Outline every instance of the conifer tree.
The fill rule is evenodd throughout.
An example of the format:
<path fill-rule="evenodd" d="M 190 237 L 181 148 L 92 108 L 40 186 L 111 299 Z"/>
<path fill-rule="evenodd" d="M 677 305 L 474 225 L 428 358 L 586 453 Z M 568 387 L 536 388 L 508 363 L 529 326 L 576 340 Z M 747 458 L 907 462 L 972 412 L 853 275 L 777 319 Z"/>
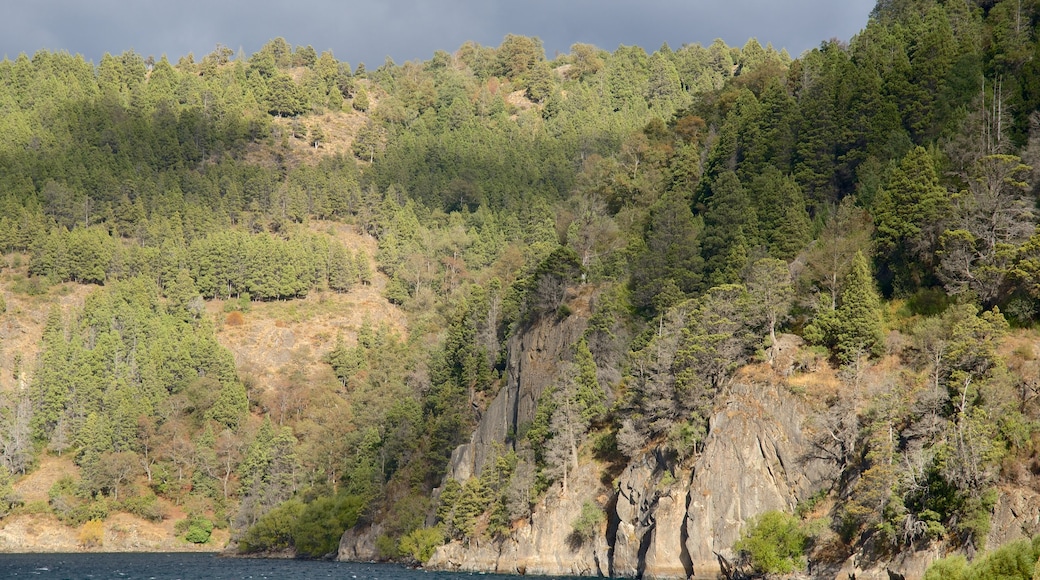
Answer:
<path fill-rule="evenodd" d="M 772 258 L 765 258 L 755 262 L 751 268 L 747 284 L 749 294 L 765 320 L 766 325 L 769 331 L 770 345 L 769 352 L 769 363 L 774 360 L 777 345 L 776 332 L 777 327 L 787 316 L 792 304 L 794 295 L 791 283 L 791 277 L 789 268 L 786 262 Z"/>
<path fill-rule="evenodd" d="M 661 313 L 670 305 L 679 301 L 699 288 L 702 280 L 703 260 L 700 254 L 699 228 L 685 198 L 675 193 L 669 193 L 662 197 L 651 209 L 644 244 L 638 251 L 632 270 L 631 282 L 634 304 L 645 311 Z"/>
<path fill-rule="evenodd" d="M 851 363 L 863 356 L 880 356 L 884 350 L 884 331 L 880 299 L 866 259 L 859 251 L 853 260 L 851 269 L 845 280 L 840 305 L 837 310 L 823 310 L 805 330 L 805 336 L 809 341 L 831 347 L 839 360 L 845 363 Z"/>
<path fill-rule="evenodd" d="M 708 272 L 708 281 L 711 286 L 740 282 L 743 270 L 747 267 L 748 259 L 755 240 L 751 239 L 757 230 L 757 219 L 748 195 L 735 174 L 729 170 L 719 175 L 711 185 L 711 196 L 708 200 L 708 207 L 704 217 L 705 226 L 702 245 L 706 271 Z"/>
<path fill-rule="evenodd" d="M 879 263 L 885 265 L 880 274 L 883 281 L 891 280 L 896 289 L 918 286 L 933 270 L 940 235 L 943 231 L 943 221 L 949 216 L 950 202 L 948 194 L 939 182 L 933 156 L 925 148 L 917 147 L 907 153 L 893 172 L 888 184 L 877 196 L 873 207 Z"/>

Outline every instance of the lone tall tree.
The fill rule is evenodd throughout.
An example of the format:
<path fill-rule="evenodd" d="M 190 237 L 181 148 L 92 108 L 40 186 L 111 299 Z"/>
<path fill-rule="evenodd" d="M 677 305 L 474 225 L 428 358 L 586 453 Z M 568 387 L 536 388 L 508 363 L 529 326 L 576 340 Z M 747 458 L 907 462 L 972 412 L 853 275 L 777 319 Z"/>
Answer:
<path fill-rule="evenodd" d="M 875 286 L 867 261 L 862 252 L 857 252 L 850 271 L 845 280 L 841 303 L 837 310 L 823 310 L 812 323 L 806 327 L 805 336 L 810 342 L 826 345 L 832 349 L 839 360 L 845 363 L 853 362 L 863 355 L 879 356 L 883 352 L 884 342 L 884 332 L 881 311 L 880 298 Z"/>

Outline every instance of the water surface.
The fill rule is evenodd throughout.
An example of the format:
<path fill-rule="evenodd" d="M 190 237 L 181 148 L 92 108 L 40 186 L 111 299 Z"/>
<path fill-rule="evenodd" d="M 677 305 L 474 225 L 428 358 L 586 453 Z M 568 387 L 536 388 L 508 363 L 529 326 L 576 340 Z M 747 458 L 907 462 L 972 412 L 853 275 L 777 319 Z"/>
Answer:
<path fill-rule="evenodd" d="M 322 579 L 363 580 L 458 580 L 480 578 L 490 580 L 517 580 L 517 576 L 465 573 L 429 572 L 388 564 L 375 564 L 315 561 L 223 558 L 204 553 L 93 553 L 89 554 L 0 554 L 0 578 L 55 580 L 97 580 L 101 579 L 156 580 L 299 580 Z"/>

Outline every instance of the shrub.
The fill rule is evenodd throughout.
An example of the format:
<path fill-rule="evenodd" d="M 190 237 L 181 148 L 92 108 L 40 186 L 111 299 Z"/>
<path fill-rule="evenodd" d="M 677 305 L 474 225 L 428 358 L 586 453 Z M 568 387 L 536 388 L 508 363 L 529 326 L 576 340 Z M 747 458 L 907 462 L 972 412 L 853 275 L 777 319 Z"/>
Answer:
<path fill-rule="evenodd" d="M 605 518 L 604 511 L 595 502 L 586 500 L 583 504 L 580 514 L 572 523 L 573 533 L 583 540 L 591 539 L 595 536 Z"/>
<path fill-rule="evenodd" d="M 318 558 L 337 551 L 340 538 L 344 531 L 355 524 L 365 506 L 365 501 L 361 496 L 341 494 L 335 497 L 325 497 L 317 499 L 307 504 L 300 513 L 293 530 L 293 543 L 298 556 Z"/>
<path fill-rule="evenodd" d="M 27 502 L 18 509 L 19 514 L 45 514 L 52 513 L 51 509 L 48 503 L 41 500 Z"/>
<path fill-rule="evenodd" d="M 410 554 L 417 562 L 424 563 L 430 559 L 437 548 L 444 543 L 444 535 L 443 530 L 439 527 L 417 529 L 402 537 L 399 544 L 399 551 L 403 553 Z"/>
<path fill-rule="evenodd" d="M 228 313 L 225 319 L 225 324 L 229 326 L 241 326 L 244 322 L 244 317 L 241 311 L 235 310 L 229 313 Z"/>
<path fill-rule="evenodd" d="M 104 521 L 107 517 L 109 513 L 109 507 L 107 502 L 102 498 L 92 501 L 88 501 L 74 507 L 68 515 L 65 522 L 71 525 L 79 525 L 91 521 Z"/>
<path fill-rule="evenodd" d="M 185 536 L 186 541 L 196 544 L 203 544 L 208 542 L 214 527 L 213 523 L 208 518 L 197 516 L 189 519 L 189 524 Z"/>
<path fill-rule="evenodd" d="M 1030 541 L 1026 540 L 1021 540 L 1003 546 L 999 549 L 972 563 L 971 568 L 971 578 L 981 580 L 997 579 L 1006 580 L 1031 580 L 1034 576 L 1035 567 L 1037 560 L 1037 556 Z"/>
<path fill-rule="evenodd" d="M 1038 577 L 1037 560 L 1040 556 L 1040 535 L 1031 540 L 1020 540 L 1006 545 L 977 559 L 969 565 L 964 556 L 959 554 L 935 561 L 925 573 L 924 580 L 1032 580 Z"/>
<path fill-rule="evenodd" d="M 382 534 L 376 539 L 375 544 L 378 556 L 382 559 L 394 559 L 400 557 L 401 554 L 398 548 L 398 543 L 394 538 L 387 534 Z"/>
<path fill-rule="evenodd" d="M 84 548 L 94 548 L 103 546 L 104 532 L 103 521 L 96 519 L 92 519 L 84 523 L 77 536 L 79 545 Z"/>
<path fill-rule="evenodd" d="M 166 516 L 165 511 L 158 502 L 157 497 L 153 494 L 144 495 L 128 498 L 122 502 L 122 509 L 127 512 L 152 522 L 157 523 L 163 521 Z"/>
<path fill-rule="evenodd" d="M 967 578 L 968 568 L 968 563 L 964 556 L 959 554 L 938 560 L 932 563 L 927 570 L 924 576 L 924 580 L 963 580 Z"/>
<path fill-rule="evenodd" d="M 280 551 L 288 550 L 293 547 L 293 532 L 300 515 L 304 508 L 303 503 L 296 499 L 292 499 L 281 504 L 263 516 L 252 526 L 245 533 L 239 543 L 239 552 L 244 553 L 250 553 Z"/>
<path fill-rule="evenodd" d="M 735 550 L 747 553 L 755 570 L 761 573 L 772 574 L 787 574 L 805 566 L 805 553 L 808 543 L 808 537 L 802 529 L 799 520 L 794 516 L 777 511 L 769 511 L 752 521 L 745 529 L 740 540 L 734 546 Z"/>

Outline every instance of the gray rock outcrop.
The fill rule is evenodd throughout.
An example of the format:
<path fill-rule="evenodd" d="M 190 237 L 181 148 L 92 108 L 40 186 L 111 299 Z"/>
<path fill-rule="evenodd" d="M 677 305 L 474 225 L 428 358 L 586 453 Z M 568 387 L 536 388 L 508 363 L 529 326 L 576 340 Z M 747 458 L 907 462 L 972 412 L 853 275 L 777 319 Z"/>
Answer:
<path fill-rule="evenodd" d="M 735 383 L 718 412 L 711 419 L 710 434 L 691 470 L 678 469 L 658 451 L 651 450 L 631 460 L 615 482 L 611 519 L 600 537 L 580 544 L 570 541 L 571 523 L 579 515 L 582 503 L 605 491 L 594 472 L 595 465 L 585 464 L 572 483 L 567 497 L 560 497 L 558 488 L 551 489 L 530 519 L 504 540 L 476 545 L 453 543 L 440 549 L 428 566 L 434 569 L 540 574 L 599 575 L 616 577 L 665 578 L 711 577 L 719 572 L 716 552 L 732 558 L 731 548 L 748 520 L 770 510 L 792 511 L 798 502 L 829 486 L 838 473 L 830 463 L 810 457 L 810 442 L 804 430 L 804 411 L 797 398 L 780 394 L 775 386 Z M 517 401 L 523 396 L 524 382 L 519 382 Z M 482 441 L 474 436 L 470 450 Z M 457 457 L 465 458 L 470 451 L 461 451 Z"/>
<path fill-rule="evenodd" d="M 461 482 L 480 473 L 486 460 L 496 447 L 504 445 L 511 434 L 516 432 L 519 425 L 530 422 L 534 417 L 539 397 L 558 377 L 561 363 L 571 358 L 573 345 L 580 339 L 587 325 L 587 319 L 580 316 L 570 316 L 560 322 L 552 317 L 541 320 L 525 331 L 514 335 L 508 342 L 507 381 L 482 415 L 480 423 L 468 443 L 460 446 L 454 450 L 447 475 Z"/>
<path fill-rule="evenodd" d="M 803 431 L 804 413 L 795 397 L 781 395 L 771 386 L 737 384 L 721 409 L 713 416 L 704 451 L 695 463 L 693 479 L 690 483 L 686 546 L 696 574 L 717 569 L 716 552 L 731 558 L 731 546 L 738 541 L 744 522 L 769 510 L 793 511 L 796 504 L 821 489 L 828 487 L 838 474 L 833 465 L 810 457 L 810 442 Z"/>
<path fill-rule="evenodd" d="M 472 572 L 492 572 L 506 574 L 605 576 L 609 574 L 609 547 L 605 537 L 605 527 L 592 539 L 581 539 L 574 534 L 572 523 L 581 513 L 583 504 L 590 500 L 585 492 L 599 488 L 598 471 L 594 466 L 586 464 L 573 474 L 573 491 L 561 496 L 559 488 L 551 490 L 536 508 L 530 520 L 516 528 L 510 536 L 502 540 L 468 544 L 453 542 L 439 549 L 426 565 L 427 569 Z"/>

